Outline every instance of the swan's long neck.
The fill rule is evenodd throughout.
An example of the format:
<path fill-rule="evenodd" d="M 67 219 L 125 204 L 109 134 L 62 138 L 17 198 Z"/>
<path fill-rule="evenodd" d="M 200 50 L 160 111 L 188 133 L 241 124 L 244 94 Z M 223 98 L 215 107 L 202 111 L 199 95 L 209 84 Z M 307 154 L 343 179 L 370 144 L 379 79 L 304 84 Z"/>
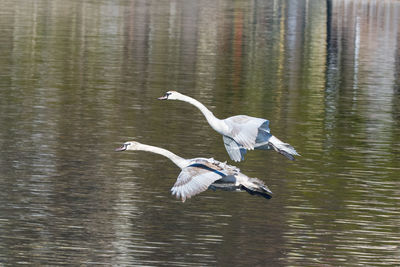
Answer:
<path fill-rule="evenodd" d="M 228 126 L 221 120 L 215 117 L 211 111 L 200 102 L 195 99 L 188 96 L 183 95 L 178 99 L 180 100 L 191 104 L 198 108 L 203 114 L 207 120 L 207 121 L 213 129 L 221 134 L 226 134 L 224 133 L 228 131 Z"/>
<path fill-rule="evenodd" d="M 141 150 L 150 152 L 162 155 L 168 158 L 179 167 L 182 169 L 183 168 L 187 166 L 188 162 L 186 159 L 182 158 L 171 152 L 165 149 L 153 146 L 142 144 L 140 144 L 137 148 L 137 150 Z"/>

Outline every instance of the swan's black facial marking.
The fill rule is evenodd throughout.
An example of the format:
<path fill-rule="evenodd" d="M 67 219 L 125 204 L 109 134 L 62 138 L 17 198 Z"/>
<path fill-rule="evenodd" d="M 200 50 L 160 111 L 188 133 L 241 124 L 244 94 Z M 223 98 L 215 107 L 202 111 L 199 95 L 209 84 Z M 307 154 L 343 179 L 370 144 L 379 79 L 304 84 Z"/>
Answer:
<path fill-rule="evenodd" d="M 167 93 L 163 96 L 158 98 L 160 100 L 168 100 L 168 97 L 173 93 L 169 92 L 165 92 Z"/>

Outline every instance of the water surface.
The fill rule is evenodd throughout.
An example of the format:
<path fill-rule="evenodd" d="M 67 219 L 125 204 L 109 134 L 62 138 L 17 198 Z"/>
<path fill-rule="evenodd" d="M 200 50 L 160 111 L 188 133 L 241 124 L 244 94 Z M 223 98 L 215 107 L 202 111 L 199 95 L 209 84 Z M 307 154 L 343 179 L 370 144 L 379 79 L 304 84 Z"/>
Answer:
<path fill-rule="evenodd" d="M 160 1 L 19 1 L 2 0 L 0 7 L 0 263 L 7 265 L 90 265 L 255 266 L 381 266 L 400 265 L 400 184 L 399 180 L 400 166 L 400 5 L 398 1 Z M 221 161 L 228 160 L 221 136 L 212 130 L 197 108 L 182 102 L 156 100 L 168 90 L 178 90 L 203 102 L 219 118 L 243 114 L 269 119 L 273 134 L 294 146 L 303 155 L 292 163 L 275 152 L 253 151 L 237 166 L 249 176 L 261 178 L 275 194 L 271 201 L 241 193 L 207 191 L 181 204 L 169 192 L 180 170 L 165 158 L 145 152 L 115 153 L 113 149 L 129 139 L 169 149 L 183 157 L 214 157 Z"/>

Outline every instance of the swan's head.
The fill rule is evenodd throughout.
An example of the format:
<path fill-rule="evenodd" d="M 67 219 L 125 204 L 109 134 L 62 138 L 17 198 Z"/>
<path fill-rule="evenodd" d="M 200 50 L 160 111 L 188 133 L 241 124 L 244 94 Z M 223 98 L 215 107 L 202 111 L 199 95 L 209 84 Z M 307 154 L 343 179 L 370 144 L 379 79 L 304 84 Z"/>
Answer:
<path fill-rule="evenodd" d="M 167 92 L 166 92 L 164 96 L 157 98 L 160 100 L 179 100 L 181 99 L 183 95 L 176 91 L 169 91 Z"/>
<path fill-rule="evenodd" d="M 127 141 L 129 142 L 125 142 L 121 147 L 115 149 L 115 151 L 120 152 L 120 151 L 131 150 L 139 150 L 140 143 L 139 143 L 135 141 Z"/>

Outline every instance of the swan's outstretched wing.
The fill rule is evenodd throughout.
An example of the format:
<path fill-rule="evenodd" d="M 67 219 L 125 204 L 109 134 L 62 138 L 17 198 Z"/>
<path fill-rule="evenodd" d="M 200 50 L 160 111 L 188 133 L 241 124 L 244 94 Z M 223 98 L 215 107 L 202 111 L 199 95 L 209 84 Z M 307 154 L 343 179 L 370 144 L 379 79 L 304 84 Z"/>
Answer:
<path fill-rule="evenodd" d="M 178 177 L 176 182 L 171 190 L 172 194 L 176 196 L 177 198 L 181 198 L 183 202 L 187 199 L 208 189 L 208 187 L 216 181 L 227 175 L 227 171 L 223 169 L 219 162 L 215 161 L 220 164 L 215 164 L 212 159 L 208 160 L 204 159 L 196 162 L 182 169 L 182 170 Z"/>
<path fill-rule="evenodd" d="M 246 149 L 253 150 L 256 143 L 256 140 L 258 133 L 259 128 L 261 127 L 264 129 L 269 129 L 268 127 L 269 121 L 264 119 L 252 117 L 244 115 L 240 115 L 236 116 L 230 117 L 223 121 L 229 126 L 230 130 L 230 137 L 235 140 L 238 144 L 242 145 Z"/>
<path fill-rule="evenodd" d="M 237 162 L 243 160 L 244 160 L 244 156 L 246 153 L 246 149 L 242 147 L 244 146 L 239 145 L 236 141 L 231 138 L 227 136 L 223 136 L 223 141 L 227 152 L 232 160 Z"/>

